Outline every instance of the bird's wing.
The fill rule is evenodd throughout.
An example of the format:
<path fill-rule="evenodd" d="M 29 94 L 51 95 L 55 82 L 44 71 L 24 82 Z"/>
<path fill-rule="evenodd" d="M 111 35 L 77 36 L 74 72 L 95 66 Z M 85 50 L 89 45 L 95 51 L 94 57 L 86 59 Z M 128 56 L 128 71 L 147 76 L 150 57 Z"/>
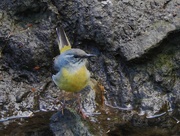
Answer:
<path fill-rule="evenodd" d="M 65 32 L 62 27 L 57 27 L 56 30 L 58 37 L 57 41 L 58 39 L 58 44 L 60 52 L 61 53 L 65 52 L 67 50 L 71 49 L 71 45 L 67 37 Z"/>

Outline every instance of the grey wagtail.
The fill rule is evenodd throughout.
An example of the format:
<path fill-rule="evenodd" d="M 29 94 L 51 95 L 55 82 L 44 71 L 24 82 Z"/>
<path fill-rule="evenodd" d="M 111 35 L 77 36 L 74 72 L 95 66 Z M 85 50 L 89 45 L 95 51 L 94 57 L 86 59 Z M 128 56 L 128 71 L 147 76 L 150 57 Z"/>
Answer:
<path fill-rule="evenodd" d="M 69 41 L 63 29 L 61 28 L 56 28 L 57 33 L 58 37 L 58 44 L 60 52 L 60 55 L 56 56 L 54 62 L 54 68 L 57 72 L 56 74 L 52 76 L 52 78 L 54 82 L 59 88 L 61 90 L 63 90 L 69 92 L 78 92 L 84 89 L 88 84 L 90 80 L 90 73 L 86 66 L 87 62 L 87 58 L 97 56 L 93 54 L 89 54 L 82 50 L 77 48 L 78 49 L 74 48 L 72 49 Z"/>

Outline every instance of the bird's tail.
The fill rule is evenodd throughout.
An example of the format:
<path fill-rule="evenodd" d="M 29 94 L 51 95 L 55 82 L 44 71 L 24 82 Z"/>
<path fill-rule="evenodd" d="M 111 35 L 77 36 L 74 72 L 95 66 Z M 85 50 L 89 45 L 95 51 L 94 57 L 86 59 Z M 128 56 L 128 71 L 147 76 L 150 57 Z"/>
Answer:
<path fill-rule="evenodd" d="M 61 53 L 65 52 L 67 50 L 71 49 L 71 45 L 69 41 L 63 28 L 61 27 L 57 27 L 56 30 L 58 38 L 57 39 L 60 52 Z"/>

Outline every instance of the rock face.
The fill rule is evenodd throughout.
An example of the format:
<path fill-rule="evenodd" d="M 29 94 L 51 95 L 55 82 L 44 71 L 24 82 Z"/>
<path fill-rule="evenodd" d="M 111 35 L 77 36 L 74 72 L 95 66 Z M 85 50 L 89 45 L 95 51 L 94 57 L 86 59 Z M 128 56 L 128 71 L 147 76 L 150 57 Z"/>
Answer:
<path fill-rule="evenodd" d="M 33 111 L 50 111 L 58 109 L 58 104 L 54 104 L 54 99 L 58 98 L 60 93 L 57 88 L 51 81 L 52 70 L 51 69 L 53 59 L 59 52 L 55 39 L 56 39 L 55 28 L 59 24 L 63 26 L 74 48 L 80 48 L 88 52 L 93 53 L 99 56 L 90 60 L 89 68 L 92 74 L 93 79 L 100 80 L 105 88 L 105 94 L 108 104 L 117 108 L 131 106 L 134 110 L 131 114 L 137 113 L 151 118 L 157 113 L 164 113 L 171 111 L 169 114 L 175 119 L 179 117 L 180 79 L 180 21 L 180 2 L 177 0 L 144 0 L 137 0 L 133 1 L 127 0 L 90 0 L 86 1 L 80 0 L 67 1 L 61 0 L 34 0 L 14 1 L 1 0 L 0 5 L 0 101 L 0 105 L 1 109 L 0 116 L 2 118 L 13 116 L 29 115 Z"/>
<path fill-rule="evenodd" d="M 179 25 L 179 5 L 178 1 L 174 1 L 166 2 L 165 0 L 152 2 L 151 0 L 123 1 L 113 0 L 101 1 L 95 0 L 91 0 L 87 2 L 74 0 L 74 1 L 69 3 L 62 0 L 53 0 L 55 4 L 58 8 L 64 22 L 66 22 L 66 26 L 71 25 L 70 29 L 74 29 L 79 39 L 87 39 L 92 40 L 101 45 L 108 51 L 115 51 L 120 48 L 121 53 L 127 60 L 131 60 L 140 57 L 151 49 L 158 45 L 168 34 L 168 33 L 177 29 Z"/>
<path fill-rule="evenodd" d="M 95 73 L 96 78 L 100 78 L 103 80 L 107 90 L 108 99 L 113 99 L 113 103 L 124 106 L 130 103 L 137 105 L 136 101 L 140 102 L 140 107 L 144 109 L 145 107 L 150 109 L 150 111 L 157 112 L 164 102 L 173 99 L 179 93 L 178 89 L 174 89 L 179 83 L 178 72 L 179 65 L 178 63 L 179 57 L 177 58 L 179 51 L 179 28 L 180 24 L 178 20 L 180 19 L 179 8 L 179 2 L 177 1 L 143 1 L 139 0 L 135 1 L 124 1 L 112 0 L 102 1 L 92 0 L 87 2 L 81 1 L 64 2 L 63 0 L 53 0 L 62 18 L 63 25 L 69 30 L 69 33 L 75 32 L 76 36 L 72 37 L 74 41 L 74 48 L 79 44 L 90 50 L 94 50 L 100 54 L 100 58 L 96 61 L 98 64 L 93 63 L 92 69 Z M 168 92 L 172 92 L 170 96 Z"/>
<path fill-rule="evenodd" d="M 64 114 L 67 116 L 62 115 L 62 113 L 60 112 L 58 112 L 51 117 L 51 121 L 50 126 L 55 135 L 56 136 L 76 136 L 80 135 L 91 136 L 91 135 L 88 130 L 86 126 L 81 122 L 80 118 L 71 112 L 67 110 L 64 110 Z"/>

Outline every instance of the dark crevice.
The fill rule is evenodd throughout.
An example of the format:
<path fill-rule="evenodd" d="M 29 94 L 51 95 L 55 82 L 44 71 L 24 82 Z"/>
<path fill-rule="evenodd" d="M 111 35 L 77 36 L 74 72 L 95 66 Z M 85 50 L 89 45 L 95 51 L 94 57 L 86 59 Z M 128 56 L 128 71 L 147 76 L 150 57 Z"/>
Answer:
<path fill-rule="evenodd" d="M 46 3 L 41 3 L 34 5 L 33 3 L 32 5 L 27 7 L 26 9 L 24 6 L 25 5 L 21 5 L 18 9 L 20 10 L 17 10 L 14 14 L 14 16 L 19 17 L 28 18 L 40 13 L 42 13 L 47 10 L 48 7 Z"/>

